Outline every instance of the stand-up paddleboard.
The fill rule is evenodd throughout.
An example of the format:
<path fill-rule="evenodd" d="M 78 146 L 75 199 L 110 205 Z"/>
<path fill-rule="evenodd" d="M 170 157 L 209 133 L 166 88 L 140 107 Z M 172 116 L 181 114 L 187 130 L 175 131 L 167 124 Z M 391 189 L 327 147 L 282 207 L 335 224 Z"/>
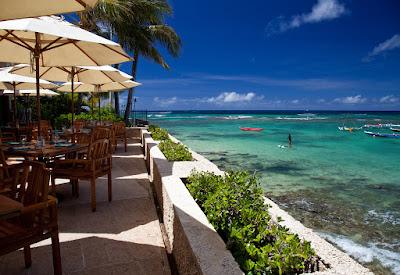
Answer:
<path fill-rule="evenodd" d="M 251 127 L 240 127 L 240 130 L 245 131 L 249 131 L 260 132 L 264 130 L 263 128 Z"/>

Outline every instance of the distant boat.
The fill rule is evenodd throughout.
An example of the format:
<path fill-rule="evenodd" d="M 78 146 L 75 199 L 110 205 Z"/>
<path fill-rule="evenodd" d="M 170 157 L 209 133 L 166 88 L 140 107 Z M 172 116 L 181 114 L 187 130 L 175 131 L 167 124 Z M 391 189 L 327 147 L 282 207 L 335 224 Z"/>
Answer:
<path fill-rule="evenodd" d="M 240 130 L 245 131 L 253 131 L 258 132 L 263 131 L 263 128 L 249 127 L 240 127 Z"/>
<path fill-rule="evenodd" d="M 391 127 L 400 127 L 400 125 L 398 125 L 390 123 L 386 123 L 382 124 L 367 124 L 362 127 L 365 128 L 376 128 Z"/>
<path fill-rule="evenodd" d="M 395 128 L 391 127 L 390 130 L 392 130 L 394 132 L 400 132 L 400 128 Z"/>
<path fill-rule="evenodd" d="M 390 134 L 380 133 L 376 132 L 364 131 L 365 134 L 375 137 L 390 138 L 400 138 L 400 134 Z"/>

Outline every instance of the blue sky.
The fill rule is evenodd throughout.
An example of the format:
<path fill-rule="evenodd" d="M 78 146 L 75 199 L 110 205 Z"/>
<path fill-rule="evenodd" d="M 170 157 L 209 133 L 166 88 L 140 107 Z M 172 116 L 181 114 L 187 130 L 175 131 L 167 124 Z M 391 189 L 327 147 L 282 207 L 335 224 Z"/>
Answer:
<path fill-rule="evenodd" d="M 172 0 L 175 15 L 167 20 L 181 36 L 183 44 L 181 55 L 176 59 L 166 57 L 171 68 L 168 72 L 150 61 L 140 59 L 137 78 L 144 85 L 136 89 L 137 109 L 160 110 L 226 109 L 276 109 L 381 110 L 400 110 L 400 15 L 400 0 L 309 0 L 299 1 L 287 0 L 265 1 L 261 0 L 245 1 L 234 0 L 230 1 L 207 0 L 197 1 Z M 124 64 L 121 69 L 130 72 L 129 64 Z"/>

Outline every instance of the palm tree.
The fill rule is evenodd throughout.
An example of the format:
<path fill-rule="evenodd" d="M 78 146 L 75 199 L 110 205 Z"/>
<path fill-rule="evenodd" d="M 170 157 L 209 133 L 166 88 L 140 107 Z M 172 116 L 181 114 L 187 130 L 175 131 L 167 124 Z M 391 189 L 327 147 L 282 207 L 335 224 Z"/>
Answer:
<path fill-rule="evenodd" d="M 102 26 L 106 26 L 114 32 L 118 38 L 118 42 L 127 50 L 133 52 L 134 58 L 132 65 L 132 72 L 133 80 L 136 80 L 138 60 L 142 56 L 159 64 L 166 69 L 170 68 L 158 50 L 156 45 L 160 45 L 166 48 L 169 53 L 176 58 L 179 54 L 181 44 L 181 40 L 173 28 L 165 24 L 165 15 L 172 15 L 172 10 L 166 0 L 100 0 L 93 10 L 84 12 L 81 16 L 81 24 L 86 26 L 87 29 L 98 32 Z M 124 117 L 127 124 L 132 107 L 133 89 L 129 89 L 127 102 Z"/>

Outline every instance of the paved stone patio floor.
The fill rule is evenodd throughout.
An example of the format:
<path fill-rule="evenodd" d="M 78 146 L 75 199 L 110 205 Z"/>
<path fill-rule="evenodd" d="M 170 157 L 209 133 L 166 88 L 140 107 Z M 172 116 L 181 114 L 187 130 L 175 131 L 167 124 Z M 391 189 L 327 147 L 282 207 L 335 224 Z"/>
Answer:
<path fill-rule="evenodd" d="M 57 193 L 62 194 L 63 198 L 59 205 L 59 229 L 63 274 L 171 274 L 150 185 L 140 144 L 137 140 L 132 139 L 129 143 L 128 152 L 125 153 L 121 144 L 113 156 L 113 168 L 112 172 L 113 184 L 113 202 L 107 202 L 107 182 L 106 177 L 97 179 L 97 211 L 92 213 L 90 205 L 90 182 L 80 181 L 80 195 L 78 199 L 71 196 L 71 184 L 57 180 Z M 46 240 L 32 246 L 32 267 L 25 270 L 23 252 L 19 251 L 0 257 L 0 274 L 53 274 L 50 240 Z"/>

